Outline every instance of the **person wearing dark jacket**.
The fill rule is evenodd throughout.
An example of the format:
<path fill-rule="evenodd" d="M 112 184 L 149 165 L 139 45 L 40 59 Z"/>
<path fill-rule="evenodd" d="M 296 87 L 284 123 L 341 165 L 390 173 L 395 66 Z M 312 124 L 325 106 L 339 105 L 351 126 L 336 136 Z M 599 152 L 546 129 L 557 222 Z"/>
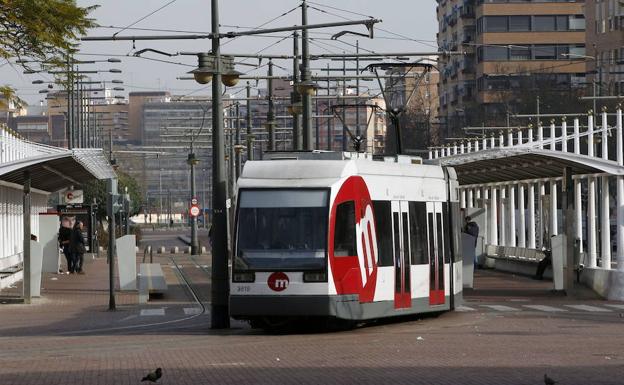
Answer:
<path fill-rule="evenodd" d="M 61 247 L 67 263 L 67 269 L 68 273 L 74 272 L 73 259 L 70 250 L 71 231 L 72 232 L 71 228 L 61 225 L 60 229 L 59 227 L 58 238 L 59 246 Z"/>
<path fill-rule="evenodd" d="M 72 230 L 71 235 L 70 247 L 70 251 L 72 255 L 74 271 L 79 274 L 84 274 L 83 270 L 84 254 L 86 251 L 85 242 L 82 233 L 83 225 L 81 221 L 77 221 Z"/>

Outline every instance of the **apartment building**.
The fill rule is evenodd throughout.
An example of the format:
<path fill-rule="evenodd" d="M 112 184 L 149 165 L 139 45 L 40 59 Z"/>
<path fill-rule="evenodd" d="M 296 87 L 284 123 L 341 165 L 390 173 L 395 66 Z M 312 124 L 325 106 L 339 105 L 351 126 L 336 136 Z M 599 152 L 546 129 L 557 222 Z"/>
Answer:
<path fill-rule="evenodd" d="M 443 65 L 440 90 L 440 114 L 445 120 L 450 131 L 455 131 L 463 125 L 473 125 L 502 123 L 508 113 L 513 114 L 526 107 L 527 101 L 522 96 L 538 95 L 543 91 L 559 90 L 566 92 L 585 87 L 586 58 L 585 41 L 585 2 L 569 0 L 475 0 L 439 0 L 438 15 L 440 22 L 440 33 L 438 38 L 441 49 L 452 50 L 458 46 L 466 51 L 466 56 L 449 58 Z M 474 22 L 475 29 L 465 28 L 471 18 Z M 459 76 L 460 69 L 464 77 Z"/>
<path fill-rule="evenodd" d="M 587 0 L 586 8 L 587 28 L 587 49 L 588 81 L 592 86 L 596 83 L 596 94 L 603 96 L 624 95 L 624 0 Z"/>

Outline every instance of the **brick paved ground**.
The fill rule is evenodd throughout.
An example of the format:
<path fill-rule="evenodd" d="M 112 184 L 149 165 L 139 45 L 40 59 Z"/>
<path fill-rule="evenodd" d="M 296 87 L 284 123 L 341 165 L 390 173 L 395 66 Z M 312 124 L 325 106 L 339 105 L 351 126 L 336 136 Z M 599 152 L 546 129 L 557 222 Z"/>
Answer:
<path fill-rule="evenodd" d="M 210 331 L 208 314 L 184 314 L 184 309 L 201 308 L 187 295 L 167 257 L 159 256 L 172 291 L 164 298 L 139 307 L 134 294 L 118 294 L 119 312 L 107 312 L 106 265 L 104 260 L 90 261 L 86 276 L 47 276 L 44 282 L 44 298 L 33 305 L 1 305 L 0 313 L 0 384 L 40 385 L 45 384 L 138 384 L 142 375 L 158 366 L 163 368 L 162 384 L 542 384 L 544 372 L 563 384 L 621 384 L 624 380 L 624 310 L 616 303 L 610 303 L 586 296 L 576 300 L 550 294 L 548 283 L 487 271 L 480 271 L 475 292 L 468 292 L 464 310 L 434 317 L 382 323 L 344 332 L 326 332 L 271 335 L 251 330 L 239 322 L 229 331 Z M 185 277 L 197 287 L 201 300 L 207 299 L 210 287 L 205 268 L 209 263 L 208 257 L 192 260 L 187 256 L 174 257 Z M 141 316 L 142 311 L 165 309 L 163 316 Z M 571 306 L 593 306 L 580 309 Z"/>

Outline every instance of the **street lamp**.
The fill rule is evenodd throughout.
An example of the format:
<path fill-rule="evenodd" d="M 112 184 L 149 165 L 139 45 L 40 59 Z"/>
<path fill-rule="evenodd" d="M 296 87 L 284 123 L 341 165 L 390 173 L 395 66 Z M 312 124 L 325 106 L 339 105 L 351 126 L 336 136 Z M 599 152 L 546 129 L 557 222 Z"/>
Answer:
<path fill-rule="evenodd" d="M 209 53 L 197 53 L 199 67 L 189 72 L 199 84 L 207 84 L 212 81 L 213 76 L 218 70 L 222 76 L 222 83 L 228 87 L 232 87 L 237 84 L 242 73 L 234 69 L 234 57 L 230 56 L 220 56 L 218 61 L 215 54 Z"/>
<path fill-rule="evenodd" d="M 299 83 L 295 84 L 298 93 L 302 95 L 314 96 L 318 87 L 318 85 L 314 82 L 310 80 L 306 80 L 308 81 L 303 81 Z"/>

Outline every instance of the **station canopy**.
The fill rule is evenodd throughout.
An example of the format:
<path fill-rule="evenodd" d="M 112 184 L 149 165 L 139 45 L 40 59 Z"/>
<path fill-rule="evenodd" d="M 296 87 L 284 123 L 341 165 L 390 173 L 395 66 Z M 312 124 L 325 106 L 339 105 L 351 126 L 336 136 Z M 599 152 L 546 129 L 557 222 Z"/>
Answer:
<path fill-rule="evenodd" d="M 547 178 L 554 178 L 563 176 L 565 168 L 570 167 L 573 175 L 582 174 L 588 174 L 607 173 L 611 175 L 624 175 L 624 167 L 620 166 L 614 161 L 578 154 L 542 149 L 526 148 L 497 148 L 427 160 L 427 164 L 437 164 L 454 168 L 457 173 L 459 184 L 465 185 L 495 183 Z"/>
<path fill-rule="evenodd" d="M 104 154 L 102 149 L 75 149 L 71 150 L 29 143 L 28 155 L 23 158 L 8 162 L 0 163 L 0 180 L 21 185 L 25 184 L 25 172 L 29 171 L 31 180 L 31 187 L 40 190 L 50 192 L 57 191 L 71 185 L 81 185 L 95 179 L 101 180 L 117 177 Z"/>

